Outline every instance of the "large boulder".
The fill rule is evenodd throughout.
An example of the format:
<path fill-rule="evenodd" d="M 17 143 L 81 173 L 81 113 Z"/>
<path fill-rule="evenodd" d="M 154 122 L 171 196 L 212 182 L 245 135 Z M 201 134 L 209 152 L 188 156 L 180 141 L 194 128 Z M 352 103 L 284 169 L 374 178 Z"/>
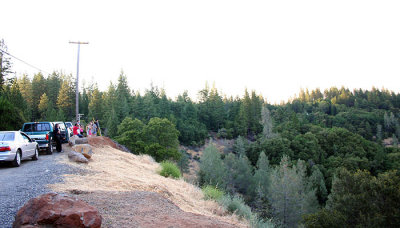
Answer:
<path fill-rule="evenodd" d="M 84 137 L 85 138 L 77 138 L 75 141 L 75 145 L 78 144 L 88 144 L 88 138 Z"/>
<path fill-rule="evenodd" d="M 78 199 L 67 196 L 54 193 L 48 193 L 35 198 L 31 199 L 18 211 L 13 224 L 13 227 L 85 227 L 96 228 L 101 227 L 102 218 L 97 209 Z"/>
<path fill-rule="evenodd" d="M 93 153 L 93 149 L 91 145 L 87 144 L 79 144 L 72 147 L 72 149 L 76 152 L 83 154 L 87 159 L 90 159 L 92 157 Z"/>
<path fill-rule="evenodd" d="M 69 159 L 75 162 L 82 163 L 88 163 L 89 161 L 84 155 L 75 151 L 71 150 L 68 154 Z"/>
<path fill-rule="evenodd" d="M 68 142 L 70 146 L 74 146 L 75 144 L 76 139 L 78 139 L 80 138 L 76 135 L 74 135 L 70 137 L 68 141 Z"/>

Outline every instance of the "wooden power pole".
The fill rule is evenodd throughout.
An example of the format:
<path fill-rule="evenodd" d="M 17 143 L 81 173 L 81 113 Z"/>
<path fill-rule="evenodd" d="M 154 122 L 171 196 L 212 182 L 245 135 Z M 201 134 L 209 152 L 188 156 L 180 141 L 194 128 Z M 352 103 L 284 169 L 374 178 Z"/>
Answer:
<path fill-rule="evenodd" d="M 80 49 L 80 45 L 83 44 L 89 44 L 89 42 L 71 41 L 68 43 L 73 44 L 78 44 L 78 48 L 77 63 L 77 69 L 76 86 L 76 120 L 77 122 L 80 121 L 79 108 L 79 63 Z"/>

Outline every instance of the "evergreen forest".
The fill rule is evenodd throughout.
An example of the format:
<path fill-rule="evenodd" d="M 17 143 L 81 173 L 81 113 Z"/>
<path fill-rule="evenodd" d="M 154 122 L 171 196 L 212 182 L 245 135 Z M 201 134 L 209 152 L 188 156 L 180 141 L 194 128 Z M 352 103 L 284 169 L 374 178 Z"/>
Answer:
<path fill-rule="evenodd" d="M 261 219 L 283 227 L 398 227 L 400 223 L 400 150 L 397 142 L 400 135 L 400 94 L 382 88 L 360 89 L 336 88 L 293 91 L 297 96 L 280 104 L 271 104 L 255 91 L 244 90 L 242 97 L 227 97 L 214 86 L 205 85 L 196 98 L 189 97 L 186 90 L 174 99 L 168 97 L 165 90 L 152 85 L 142 93 L 132 90 L 128 85 L 128 78 L 122 71 L 117 82 L 110 82 L 107 90 L 101 91 L 95 83 L 83 86 L 79 94 L 79 107 L 83 125 L 94 119 L 99 119 L 103 134 L 115 140 L 136 154 L 150 154 L 156 161 L 173 160 L 185 171 L 189 157 L 183 148 L 204 148 L 203 154 L 199 159 L 200 165 L 197 183 L 200 187 L 211 186 L 244 203 Z M 0 79 L 0 130 L 19 130 L 26 121 L 75 121 L 75 91 L 74 76 L 55 71 L 47 76 L 40 72 L 34 75 L 12 76 L 12 60 L 3 55 Z M 221 151 L 213 144 L 212 140 L 230 140 L 234 142 L 232 149 Z"/>

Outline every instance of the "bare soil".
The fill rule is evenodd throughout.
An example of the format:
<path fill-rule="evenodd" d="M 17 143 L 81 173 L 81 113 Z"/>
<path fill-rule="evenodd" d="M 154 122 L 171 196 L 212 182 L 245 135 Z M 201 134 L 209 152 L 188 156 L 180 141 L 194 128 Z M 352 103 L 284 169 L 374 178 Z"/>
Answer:
<path fill-rule="evenodd" d="M 169 200 L 166 199 L 159 194 L 152 192 L 137 191 L 123 192 L 108 192 L 98 191 L 100 192 L 80 193 L 77 197 L 87 202 L 91 205 L 97 207 L 103 217 L 103 227 L 111 227 L 115 228 L 126 227 L 147 227 L 151 228 L 166 227 L 221 227 L 232 228 L 236 226 L 213 218 L 193 213 L 185 212 L 178 207 Z"/>

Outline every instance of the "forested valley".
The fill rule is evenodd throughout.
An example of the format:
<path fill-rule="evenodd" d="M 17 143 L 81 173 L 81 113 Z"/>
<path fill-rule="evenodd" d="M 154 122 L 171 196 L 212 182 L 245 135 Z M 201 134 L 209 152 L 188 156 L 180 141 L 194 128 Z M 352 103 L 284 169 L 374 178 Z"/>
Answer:
<path fill-rule="evenodd" d="M 186 91 L 174 99 L 169 98 L 164 90 L 152 85 L 142 94 L 129 88 L 127 77 L 122 71 L 117 82 L 111 82 L 106 91 L 100 91 L 96 83 L 83 86 L 79 99 L 80 113 L 84 114 L 82 124 L 98 118 L 103 133 L 126 147 L 134 154 L 151 154 L 157 161 L 174 160 L 184 171 L 187 167 L 188 154 L 179 145 L 194 148 L 203 146 L 208 138 L 234 140 L 233 150 L 219 151 L 210 140 L 200 158 L 200 169 L 198 173 L 198 183 L 200 187 L 210 186 L 222 192 L 240 205 L 247 205 L 260 219 L 279 226 L 294 227 L 301 225 L 308 227 L 395 227 L 400 224 L 400 150 L 397 143 L 400 133 L 400 94 L 384 89 L 371 88 L 371 90 L 339 88 L 333 87 L 324 91 L 318 89 L 294 91 L 298 96 L 280 104 L 272 104 L 265 98 L 253 91 L 245 90 L 242 97 L 226 97 L 214 86 L 206 86 L 198 93 L 198 98 L 191 98 Z M 73 121 L 75 114 L 75 89 L 72 76 L 56 72 L 46 76 L 41 73 L 34 74 L 32 79 L 27 74 L 17 78 L 8 76 L 4 67 L 0 79 L 0 130 L 19 130 L 25 121 Z M 236 205 L 231 211 L 240 211 Z"/>

